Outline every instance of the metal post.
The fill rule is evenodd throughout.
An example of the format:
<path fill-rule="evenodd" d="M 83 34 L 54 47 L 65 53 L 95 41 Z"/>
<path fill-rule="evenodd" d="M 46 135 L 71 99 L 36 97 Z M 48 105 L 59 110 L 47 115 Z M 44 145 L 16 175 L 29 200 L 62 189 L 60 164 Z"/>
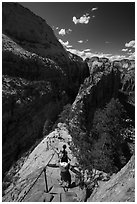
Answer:
<path fill-rule="evenodd" d="M 47 150 L 49 150 L 49 144 L 47 140 Z"/>
<path fill-rule="evenodd" d="M 46 168 L 44 168 L 44 173 L 45 181 L 46 189 L 45 190 L 47 194 L 48 192 L 48 188 L 47 179 L 46 172 Z"/>
<path fill-rule="evenodd" d="M 62 193 L 60 193 L 60 202 L 62 202 Z"/>

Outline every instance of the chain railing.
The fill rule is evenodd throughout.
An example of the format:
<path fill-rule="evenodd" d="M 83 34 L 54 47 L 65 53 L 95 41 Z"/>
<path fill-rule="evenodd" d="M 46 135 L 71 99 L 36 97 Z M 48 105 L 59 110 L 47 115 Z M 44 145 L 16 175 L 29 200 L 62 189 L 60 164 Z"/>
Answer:
<path fill-rule="evenodd" d="M 48 192 L 47 178 L 46 175 L 46 168 L 52 159 L 55 154 L 55 151 L 51 156 L 51 157 L 46 165 L 42 170 L 33 183 L 30 187 L 27 192 L 24 192 L 26 193 L 22 196 L 20 198 L 18 201 L 18 202 L 22 202 L 27 195 L 33 187 L 44 171 L 45 182 L 46 186 L 46 192 Z"/>

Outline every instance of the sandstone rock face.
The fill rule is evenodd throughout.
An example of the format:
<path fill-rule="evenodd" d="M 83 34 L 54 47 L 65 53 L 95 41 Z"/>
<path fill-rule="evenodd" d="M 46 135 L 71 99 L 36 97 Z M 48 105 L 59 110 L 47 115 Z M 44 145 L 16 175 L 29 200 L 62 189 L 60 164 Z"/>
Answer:
<path fill-rule="evenodd" d="M 134 100 L 135 88 L 135 61 L 133 60 L 124 59 L 120 61 L 114 61 L 112 62 L 108 60 L 110 59 L 104 58 L 93 57 L 90 59 L 86 60 L 88 64 L 89 68 L 90 74 L 93 75 L 98 72 L 102 71 L 108 67 L 110 67 L 111 66 L 116 68 L 120 71 L 120 75 L 121 79 L 120 84 L 121 84 L 119 88 L 122 92 L 124 92 L 128 95 L 129 99 L 129 101 L 131 100 L 134 104 L 135 98 Z"/>
<path fill-rule="evenodd" d="M 92 164 L 88 163 L 89 167 L 94 163 L 95 158 L 92 154 L 92 149 L 101 148 L 98 146 L 96 146 L 98 138 L 92 138 L 92 134 L 88 135 L 92 127 L 94 116 L 97 109 L 101 109 L 113 98 L 119 98 L 119 90 L 121 90 L 121 86 L 126 78 L 126 74 L 134 80 L 133 61 L 132 64 L 132 68 L 129 61 L 117 62 L 109 62 L 108 60 L 104 60 L 94 57 L 90 62 L 90 58 L 87 62 L 89 66 L 90 73 L 90 77 L 86 78 L 84 82 L 81 86 L 79 90 L 78 94 L 72 106 L 70 113 L 69 127 L 74 143 L 74 149 L 75 155 L 79 155 L 78 150 L 79 152 L 79 145 L 82 149 L 83 146 L 83 153 L 81 150 L 80 153 L 84 155 L 82 158 L 86 163 L 86 155 L 88 155 L 88 158 L 92 157 L 91 162 Z M 90 202 L 127 202 L 127 201 L 131 202 L 135 201 L 135 180 L 134 175 L 135 171 L 134 162 L 134 156 L 132 156 L 131 160 L 117 173 L 113 175 L 111 179 L 107 182 L 101 178 L 98 182 L 97 186 L 92 182 L 89 181 L 88 184 L 93 190 L 90 197 L 87 201 Z M 129 151 L 129 147 L 126 143 L 122 143 L 121 147 L 115 147 L 121 151 L 121 156 L 124 149 L 125 148 L 128 153 Z M 105 132 L 103 136 L 102 143 L 100 139 L 100 145 L 101 147 L 106 143 L 105 136 Z M 99 164 L 100 160 L 95 161 L 96 165 L 96 169 L 102 170 Z M 129 125 L 125 131 L 125 137 L 130 128 Z M 130 152 L 128 156 L 127 162 L 131 155 Z M 90 147 L 88 146 L 88 142 L 90 142 Z M 109 173 L 109 169 L 105 172 Z M 81 146 L 78 143 L 80 140 Z M 110 144 L 109 149 L 112 148 Z M 104 162 L 108 162 L 105 159 Z M 125 76 L 122 78 L 123 74 Z M 92 169 L 93 172 L 94 165 Z M 114 143 L 111 145 L 115 145 Z M 122 145 L 124 148 L 122 149 Z"/>
<path fill-rule="evenodd" d="M 35 51 L 34 52 L 44 57 L 51 53 L 53 54 L 51 55 L 57 55 L 55 54 L 63 55 L 61 61 L 64 57 L 64 62 L 66 62 L 67 54 L 67 53 L 63 47 L 59 42 L 55 36 L 52 29 L 50 27 L 46 22 L 46 21 L 32 13 L 29 9 L 25 8 L 19 4 L 17 3 L 3 3 L 3 33 L 8 34 L 17 40 L 26 48 L 30 49 L 31 52 Z"/>
<path fill-rule="evenodd" d="M 77 72 L 84 72 L 85 70 L 83 69 L 86 69 L 86 74 L 88 77 L 88 68 L 87 66 L 80 57 L 75 56 L 76 60 L 71 60 L 71 57 L 54 35 L 53 31 L 50 27 L 46 22 L 46 21 L 32 13 L 29 9 L 24 8 L 24 7 L 17 3 L 3 3 L 3 14 L 2 12 L 3 17 L 3 21 L 2 32 L 7 35 L 12 37 L 13 40 L 23 48 L 27 51 L 34 53 L 45 58 L 46 57 L 51 59 L 57 63 L 58 65 L 62 66 L 63 70 L 67 73 L 68 78 L 75 77 L 77 78 L 78 74 L 76 74 L 77 70 L 79 71 Z M 75 72 L 75 74 L 73 77 L 73 72 Z M 84 78 L 81 74 L 82 79 L 85 79 Z M 80 68 L 79 64 L 81 64 Z M 72 71 L 72 76 L 71 74 Z"/>
<path fill-rule="evenodd" d="M 49 126 L 55 121 L 57 116 L 60 112 L 64 104 L 68 101 L 68 97 L 64 95 L 63 96 L 59 95 L 58 89 L 55 89 L 54 83 L 47 81 L 37 80 L 33 81 L 29 80 L 19 77 L 12 77 L 7 75 L 3 75 L 3 101 L 2 99 L 3 105 L 3 144 L 3 175 L 11 165 L 15 161 L 26 151 L 34 145 L 36 141 L 43 137 L 43 128 L 45 121 L 49 121 L 48 125 L 45 130 L 45 132 L 49 132 Z M 61 97 L 60 99 L 57 97 Z"/>
<path fill-rule="evenodd" d="M 67 52 L 56 38 L 51 28 L 45 21 L 17 3 L 3 3 L 3 9 L 2 13 L 3 17 L 3 27 L 2 44 L 3 52 L 2 56 L 3 64 L 2 70 L 3 76 L 3 149 L 3 177 L 5 173 L 16 160 L 34 144 L 38 140 L 43 136 L 43 129 L 44 123 L 48 124 L 44 131 L 48 133 L 49 130 L 65 104 L 73 101 L 77 93 L 80 84 L 89 73 L 87 64 L 82 59 Z"/>
<path fill-rule="evenodd" d="M 12 163 L 18 159 L 20 155 L 33 145 L 38 138 L 42 137 L 42 133 L 44 122 L 47 120 L 53 121 L 59 113 L 63 104 L 68 98 L 66 94 L 62 95 L 63 90 L 65 90 L 65 85 L 62 84 L 67 80 L 66 75 L 60 67 L 56 63 L 51 60 L 47 58 L 43 58 L 37 55 L 26 50 L 20 46 L 10 38 L 3 33 L 3 102 L 3 168 L 3 176 L 5 172 L 10 167 Z M 62 98 L 66 95 L 66 99 Z"/>
<path fill-rule="evenodd" d="M 122 159 L 121 155 L 124 155 L 125 161 L 129 161 L 131 154 L 129 148 L 126 142 L 122 138 L 121 145 L 115 145 L 105 143 L 111 138 L 107 134 L 103 129 L 102 136 L 98 136 L 99 133 L 94 133 L 94 137 L 92 131 L 93 125 L 95 120 L 94 119 L 98 110 L 100 111 L 99 119 L 102 113 L 101 112 L 106 106 L 106 104 L 113 103 L 109 106 L 109 110 L 110 110 L 114 104 L 111 99 L 116 100 L 119 96 L 119 90 L 121 86 L 121 72 L 118 66 L 114 66 L 112 62 L 108 64 L 108 61 L 102 62 L 98 59 L 92 59 L 91 67 L 92 73 L 90 77 L 86 78 L 84 82 L 81 86 L 79 90 L 78 94 L 72 106 L 70 111 L 69 122 L 69 126 L 73 139 L 74 137 L 75 145 L 76 149 L 74 148 L 75 153 L 78 152 L 77 148 L 79 142 L 79 145 L 85 142 L 85 147 L 86 145 L 90 153 L 86 152 L 87 156 L 91 155 L 91 162 L 92 162 L 91 166 L 95 165 L 98 170 L 107 171 L 109 174 L 111 170 L 106 168 L 101 167 L 99 162 L 96 161 L 96 156 L 93 155 L 94 148 L 96 153 L 103 150 L 98 150 L 101 148 L 101 144 L 105 146 L 106 145 L 106 150 L 109 145 L 109 150 L 114 145 L 116 149 L 121 152 L 116 160 L 119 161 L 119 165 L 113 163 L 112 173 L 116 171 L 113 169 L 118 169 L 122 168 L 125 163 Z M 81 154 L 85 152 L 84 147 L 84 143 L 81 147 Z M 107 117 L 103 120 L 107 123 L 108 118 Z M 105 157 L 101 159 L 107 163 Z M 107 109 L 106 115 L 109 115 L 109 111 Z M 99 127 L 95 130 L 96 132 L 101 128 Z M 102 122 L 104 125 L 104 129 L 107 125 Z M 132 113 L 134 116 L 134 107 Z M 86 157 L 83 156 L 86 162 Z M 131 112 L 129 108 L 126 109 Z M 110 134 L 112 135 L 113 130 Z M 90 63 L 90 59 L 88 63 Z M 114 158 L 114 154 L 112 157 Z"/>
<path fill-rule="evenodd" d="M 88 202 L 135 202 L 135 156 L 132 156 L 132 157 L 128 163 L 115 175 L 113 175 L 111 179 L 107 182 L 102 183 L 98 189 L 92 193 L 91 197 L 88 200 Z"/>
<path fill-rule="evenodd" d="M 58 164 L 58 154 L 55 152 L 59 152 L 62 148 L 62 145 L 65 144 L 67 145 L 67 150 L 69 157 L 71 160 L 70 164 L 73 166 L 76 164 L 77 160 L 72 154 L 70 148 L 69 143 L 72 139 L 68 132 L 64 124 L 60 123 L 57 128 L 44 138 L 38 145 L 31 153 L 24 163 L 22 167 L 18 170 L 12 179 L 13 181 L 6 191 L 2 201 L 7 202 L 50 202 L 52 198 L 52 202 L 74 202 L 78 201 L 84 202 L 86 195 L 85 188 L 82 189 L 78 186 L 74 186 L 66 192 L 64 190 L 59 184 L 60 178 L 60 172 L 59 168 L 52 168 L 53 164 Z M 50 164 L 46 170 L 48 189 L 48 193 L 45 193 L 45 182 L 43 168 L 48 164 Z M 70 171 L 72 182 L 75 182 L 75 173 L 72 171 Z M 35 182 L 36 180 L 37 178 L 37 182 Z"/>
<path fill-rule="evenodd" d="M 92 121 L 94 114 L 95 110 L 100 107 L 106 104 L 112 97 L 116 97 L 118 94 L 118 92 L 120 84 L 120 71 L 116 68 L 112 66 L 102 66 L 102 62 L 100 66 L 100 64 L 96 66 L 98 70 L 91 72 L 93 73 L 89 76 L 91 77 L 86 78 L 84 82 L 81 86 L 78 93 L 77 97 L 72 106 L 72 113 L 74 113 L 74 118 L 79 121 L 81 117 L 80 116 L 84 110 L 85 113 L 86 111 L 87 124 L 86 124 L 88 128 L 88 121 Z M 71 120 L 71 124 L 75 123 Z M 94 69 L 94 63 L 93 65 L 93 71 Z"/>
<path fill-rule="evenodd" d="M 40 56 L 34 53 L 32 53 L 26 50 L 19 45 L 15 42 L 9 37 L 7 35 L 3 34 L 2 36 L 3 48 L 3 74 L 6 74 L 12 76 L 18 76 L 26 78 L 33 80 L 33 79 L 40 80 L 49 80 L 53 77 L 55 78 L 59 77 L 61 78 L 65 77 L 65 74 L 61 68 L 53 61 L 47 58 L 43 58 Z"/>

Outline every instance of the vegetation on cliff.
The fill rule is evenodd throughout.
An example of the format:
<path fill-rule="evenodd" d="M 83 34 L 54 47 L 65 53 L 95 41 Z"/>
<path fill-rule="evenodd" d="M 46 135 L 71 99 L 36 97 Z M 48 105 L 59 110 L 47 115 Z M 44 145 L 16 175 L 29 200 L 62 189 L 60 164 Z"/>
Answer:
<path fill-rule="evenodd" d="M 77 126 L 70 130 L 71 136 L 72 134 L 73 142 L 72 149 L 80 164 L 82 168 L 91 170 L 94 168 L 106 172 L 111 173 L 116 172 L 126 164 L 130 157 L 130 153 L 125 141 L 122 133 L 125 128 L 125 123 L 126 115 L 123 107 L 117 99 L 112 99 L 106 106 L 104 109 L 96 109 L 93 120 L 91 123 L 91 128 L 89 133 L 85 131 Z"/>
<path fill-rule="evenodd" d="M 83 169 L 89 169 L 92 173 L 93 168 L 109 173 L 114 173 L 121 169 L 127 162 L 130 158 L 133 152 L 130 147 L 128 143 L 128 136 L 127 132 L 132 132 L 128 129 L 134 129 L 133 125 L 132 120 L 129 119 L 129 114 L 123 105 L 118 99 L 121 79 L 120 74 L 120 70 L 118 66 L 109 63 L 108 67 L 105 63 L 100 66 L 96 72 L 86 79 L 80 89 L 75 101 L 70 109 L 66 108 L 67 121 L 69 129 L 73 139 L 72 149 Z M 61 114 L 64 118 L 65 111 Z M 131 127 L 127 121 L 131 121 Z M 134 130 L 132 136 L 134 139 Z"/>

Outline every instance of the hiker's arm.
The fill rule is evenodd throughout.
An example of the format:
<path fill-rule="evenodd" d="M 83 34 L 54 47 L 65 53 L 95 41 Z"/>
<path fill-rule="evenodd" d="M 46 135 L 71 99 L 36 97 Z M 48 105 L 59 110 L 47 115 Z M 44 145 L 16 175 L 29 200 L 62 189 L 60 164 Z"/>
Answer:
<path fill-rule="evenodd" d="M 76 167 L 71 165 L 70 168 L 71 171 L 76 174 L 80 176 L 81 176 L 81 172 L 77 170 L 73 167 Z"/>

